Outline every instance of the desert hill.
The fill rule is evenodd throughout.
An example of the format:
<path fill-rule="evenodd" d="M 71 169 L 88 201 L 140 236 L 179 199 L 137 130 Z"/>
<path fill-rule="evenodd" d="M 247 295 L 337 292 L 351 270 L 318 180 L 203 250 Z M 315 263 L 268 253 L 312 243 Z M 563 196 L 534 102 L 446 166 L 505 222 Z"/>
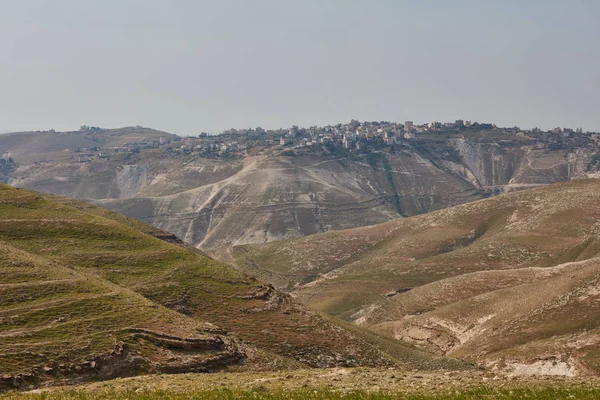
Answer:
<path fill-rule="evenodd" d="M 145 128 L 126 128 L 111 130 L 88 129 L 80 132 L 61 133 L 55 132 L 0 135 L 0 155 L 10 156 L 13 162 L 0 167 L 0 178 L 14 186 L 87 200 L 135 218 L 177 235 L 187 243 L 204 249 L 251 243 L 261 243 L 375 224 L 398 218 L 413 216 L 511 191 L 525 189 L 587 176 L 598 170 L 598 144 L 592 135 L 581 133 L 524 133 L 513 130 L 481 126 L 454 130 L 419 133 L 386 146 L 381 138 L 364 139 L 365 149 L 346 149 L 338 145 L 313 143 L 309 146 L 298 144 L 280 145 L 278 137 L 270 133 L 226 134 L 202 138 L 183 138 Z"/>
<path fill-rule="evenodd" d="M 210 371 L 226 368 L 275 369 L 308 366 L 316 367 L 366 365 L 381 366 L 422 364 L 429 368 L 465 368 L 465 364 L 433 355 L 360 330 L 351 332 L 333 322 L 303 308 L 289 296 L 187 246 L 171 235 L 134 220 L 89 204 L 0 185 L 0 338 L 0 359 L 1 383 L 4 388 L 21 387 L 48 382 L 85 380 L 157 372 L 179 372 Z"/>
<path fill-rule="evenodd" d="M 21 163 L 30 163 L 44 161 L 52 161 L 59 162 L 67 160 L 70 152 L 77 149 L 85 151 L 92 148 L 100 148 L 105 149 L 121 147 L 127 143 L 132 143 L 140 141 L 147 141 L 158 140 L 162 137 L 168 139 L 174 139 L 176 135 L 148 128 L 138 127 L 124 127 L 116 129 L 102 129 L 98 128 L 82 131 L 65 132 L 45 131 L 7 133 L 0 135 L 0 153 L 10 153 L 13 158 Z"/>
<path fill-rule="evenodd" d="M 339 317 L 395 338 L 402 339 L 434 352 L 470 360 L 489 367 L 516 373 L 556 374 L 569 375 L 600 372 L 600 200 L 600 179 L 577 180 L 499 196 L 422 215 L 371 226 L 260 245 L 246 245 L 215 252 L 217 256 L 234 264 L 239 268 L 290 292 L 310 307 Z"/>

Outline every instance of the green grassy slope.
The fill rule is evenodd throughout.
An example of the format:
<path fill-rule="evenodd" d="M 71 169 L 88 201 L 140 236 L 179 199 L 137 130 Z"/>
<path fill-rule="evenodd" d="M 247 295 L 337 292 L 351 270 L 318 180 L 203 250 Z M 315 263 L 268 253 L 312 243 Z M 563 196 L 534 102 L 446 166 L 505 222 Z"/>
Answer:
<path fill-rule="evenodd" d="M 381 360 L 381 353 L 390 363 L 430 369 L 440 368 L 453 369 L 471 368 L 468 364 L 451 359 L 436 356 L 412 349 L 404 343 L 387 338 L 383 340 L 373 333 L 360 330 L 337 319 L 333 320 L 329 317 L 322 319 L 298 306 L 287 296 L 261 284 L 253 296 L 262 301 L 267 300 L 267 307 L 249 308 L 252 315 L 239 318 L 239 310 L 229 310 L 226 302 L 212 308 L 199 303 L 199 293 L 194 293 L 191 297 L 182 290 L 181 278 L 177 278 L 175 292 L 178 297 L 174 297 L 165 290 L 154 292 L 154 287 L 139 288 L 145 295 L 190 315 L 189 307 L 193 307 L 197 310 L 203 309 L 205 314 L 197 315 L 210 315 L 210 320 L 230 329 L 237 335 L 252 343 L 281 355 L 290 356 L 314 366 L 325 366 L 339 364 L 353 365 L 358 364 L 384 364 L 388 361 Z M 110 218 L 164 240 L 173 241 L 189 251 L 204 255 L 201 251 L 187 247 L 175 238 L 151 226 L 102 208 L 67 198 L 55 197 L 56 201 L 75 207 L 80 210 Z M 363 348 L 361 358 L 344 359 L 341 355 L 345 352 L 355 352 L 359 348 Z M 219 265 L 219 268 L 230 268 L 222 264 L 211 261 L 211 265 Z M 349 336 L 342 330 L 338 329 L 339 324 L 353 335 Z M 195 288 L 198 284 L 198 280 L 187 280 L 193 284 Z M 246 293 L 240 297 L 249 300 L 250 296 Z M 160 287 L 164 286 L 166 281 L 161 280 Z M 217 272 L 208 272 L 212 276 L 216 276 Z M 256 327 L 268 327 L 258 331 Z M 183 295 L 185 304 L 180 304 Z M 306 343 L 296 349 L 298 344 Z M 195 303 L 189 304 L 191 298 Z M 252 278 L 244 278 L 253 282 Z M 332 361 L 331 356 L 337 357 Z"/>
<path fill-rule="evenodd" d="M 243 351 L 236 342 L 217 331 L 215 327 L 189 318 L 159 305 L 130 290 L 31 253 L 0 243 L 0 359 L 0 389 L 40 383 L 44 381 L 90 377 L 110 378 L 147 372 L 204 371 L 243 360 Z"/>
<path fill-rule="evenodd" d="M 127 369 L 127 374 L 150 371 L 206 370 L 239 363 L 245 359 L 253 368 L 278 368 L 299 364 L 321 367 L 362 365 L 389 366 L 402 361 L 365 337 L 355 335 L 297 304 L 291 297 L 181 243 L 171 236 L 139 222 L 88 204 L 0 185 L 0 310 L 0 370 L 6 385 L 20 384 L 43 377 L 62 379 L 90 370 L 91 375 L 112 376 L 125 374 L 113 361 L 116 356 L 140 367 Z"/>
<path fill-rule="evenodd" d="M 32 193 L 0 186 L 0 339 L 0 388 L 16 387 L 50 381 L 97 377 L 106 378 L 149 372 L 206 371 L 242 361 L 244 357 L 243 348 L 213 325 L 188 317 L 151 301 L 130 289 L 113 283 L 93 271 L 82 268 L 60 255 L 63 251 L 83 251 L 87 248 L 100 248 L 108 237 L 118 238 L 120 248 L 126 248 L 129 241 L 137 239 L 129 230 L 118 232 L 118 226 L 107 224 L 97 230 L 92 226 L 85 227 L 86 222 L 95 221 L 96 225 L 103 225 L 92 216 L 77 212 Z"/>

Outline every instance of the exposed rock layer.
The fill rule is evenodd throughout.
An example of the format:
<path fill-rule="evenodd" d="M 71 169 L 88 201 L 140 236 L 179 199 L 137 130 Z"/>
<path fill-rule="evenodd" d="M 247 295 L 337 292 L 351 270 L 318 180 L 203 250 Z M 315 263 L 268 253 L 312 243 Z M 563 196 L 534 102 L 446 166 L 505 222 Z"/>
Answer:
<path fill-rule="evenodd" d="M 109 146 L 148 135 L 153 138 L 165 134 L 155 131 L 134 131 L 119 134 L 108 132 L 87 143 L 82 135 L 50 134 L 33 136 L 29 141 L 18 135 L 0 135 L 0 153 L 11 153 L 17 164 L 4 170 L 5 179 L 15 186 L 89 200 L 171 232 L 190 244 L 204 248 L 213 248 L 250 243 L 260 243 L 373 224 L 396 218 L 416 215 L 504 192 L 529 188 L 581 177 L 596 170 L 590 161 L 598 150 L 596 144 L 587 136 L 564 138 L 559 142 L 541 139 L 525 139 L 500 131 L 472 132 L 468 135 L 418 137 L 395 147 L 375 150 L 368 154 L 348 153 L 331 154 L 322 149 L 296 149 L 292 154 L 269 148 L 234 159 L 204 158 L 192 154 L 178 158 L 160 151 L 149 150 L 119 159 L 80 162 L 69 159 L 60 150 L 94 144 Z"/>

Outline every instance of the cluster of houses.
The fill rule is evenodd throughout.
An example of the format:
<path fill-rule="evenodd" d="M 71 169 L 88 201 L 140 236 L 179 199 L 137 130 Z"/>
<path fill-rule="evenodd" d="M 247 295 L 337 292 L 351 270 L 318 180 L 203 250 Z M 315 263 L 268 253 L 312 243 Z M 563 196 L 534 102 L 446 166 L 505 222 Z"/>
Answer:
<path fill-rule="evenodd" d="M 288 130 L 262 131 L 263 135 L 270 136 L 281 147 L 297 147 L 321 145 L 338 145 L 349 150 L 361 150 L 373 145 L 384 145 L 391 146 L 416 139 L 426 134 L 457 134 L 473 132 L 495 131 L 531 139 L 536 138 L 551 142 L 571 137 L 577 137 L 588 138 L 598 142 L 598 134 L 593 132 L 584 133 L 582 128 L 573 129 L 567 128 L 558 128 L 548 131 L 543 131 L 537 128 L 525 130 L 518 127 L 500 128 L 493 124 L 475 122 L 460 120 L 445 123 L 433 122 L 419 125 L 410 120 L 403 123 L 370 121 L 362 122 L 353 120 L 349 123 L 321 127 L 299 128 L 295 126 Z M 256 133 L 251 130 L 239 131 L 231 130 L 223 133 L 230 136 L 235 135 L 239 138 L 251 136 Z"/>
<path fill-rule="evenodd" d="M 580 129 L 558 128 L 544 132 L 536 128 L 529 130 L 523 130 L 518 127 L 499 128 L 495 125 L 461 120 L 443 123 L 439 122 L 431 122 L 419 125 L 410 120 L 402 123 L 379 121 L 361 121 L 353 120 L 349 123 L 305 128 L 294 126 L 288 129 L 266 130 L 261 128 L 251 129 L 229 129 L 217 135 L 202 134 L 196 137 L 177 138 L 173 140 L 162 138 L 156 143 L 140 143 L 144 145 L 158 147 L 186 154 L 197 152 L 213 155 L 241 152 L 253 146 L 275 146 L 280 149 L 291 148 L 325 146 L 340 146 L 348 150 L 357 151 L 364 150 L 371 146 L 392 146 L 410 141 L 428 133 L 458 133 L 470 131 L 492 131 L 496 130 L 525 137 L 564 138 L 584 132 Z M 593 140 L 598 140 L 598 134 L 587 132 Z"/>
<path fill-rule="evenodd" d="M 456 132 L 466 129 L 495 129 L 495 125 L 459 120 L 448 123 L 433 122 L 419 125 L 410 120 L 402 123 L 379 121 L 361 121 L 353 120 L 345 124 L 329 125 L 320 127 L 300 128 L 294 125 L 290 129 L 266 130 L 261 128 L 240 130 L 232 129 L 225 131 L 216 137 L 226 137 L 241 141 L 255 141 L 259 138 L 281 147 L 298 147 L 322 145 L 338 145 L 349 150 L 361 150 L 373 145 L 384 145 L 391 146 L 417 138 L 419 134 L 438 132 Z"/>
<path fill-rule="evenodd" d="M 261 128 L 236 130 L 230 129 L 216 135 L 203 133 L 198 136 L 179 137 L 173 136 L 127 143 L 122 146 L 105 149 L 77 149 L 74 156 L 81 162 L 90 162 L 97 159 L 110 158 L 119 153 L 135 153 L 150 149 L 159 149 L 175 156 L 196 153 L 208 156 L 220 156 L 243 152 L 247 149 L 256 146 L 274 147 L 279 149 L 292 148 L 316 148 L 338 146 L 351 151 L 362 151 L 370 147 L 393 146 L 423 137 L 427 134 L 457 134 L 480 131 L 496 131 L 521 137 L 542 139 L 546 143 L 553 143 L 567 138 L 580 137 L 600 143 L 599 134 L 592 132 L 584 133 L 582 129 L 558 128 L 548 131 L 537 129 L 523 130 L 518 127 L 506 128 L 499 128 L 495 125 L 461 120 L 446 123 L 434 122 L 419 125 L 410 120 L 402 123 L 379 121 L 362 121 L 353 120 L 349 123 L 305 128 L 294 126 L 288 129 L 265 130 Z M 101 128 L 91 127 L 82 127 L 82 132 L 97 132 Z"/>
<path fill-rule="evenodd" d="M 232 140 L 220 140 L 217 136 L 208 138 L 208 137 L 201 138 L 189 137 L 185 138 L 184 142 L 181 146 L 177 146 L 174 148 L 187 153 L 193 151 L 205 153 L 212 153 L 223 154 L 229 152 L 234 152 L 246 150 L 250 145 L 246 141 Z"/>
<path fill-rule="evenodd" d="M 76 161 L 82 163 L 90 162 L 102 159 L 110 159 L 112 158 L 110 153 L 115 152 L 113 149 L 100 149 L 96 147 L 92 148 L 84 148 L 70 149 L 66 149 L 63 151 L 73 153 L 68 156 L 68 159 Z"/>
<path fill-rule="evenodd" d="M 371 121 L 373 122 L 361 122 L 353 120 L 346 124 L 329 125 L 321 127 L 315 126 L 308 128 L 300 128 L 294 125 L 290 129 L 266 130 L 260 128 L 254 129 L 239 130 L 233 129 L 225 131 L 216 137 L 232 137 L 239 141 L 255 141 L 261 138 L 265 141 L 283 147 L 297 147 L 321 145 L 338 145 L 348 149 L 359 149 L 367 147 L 371 143 L 382 144 L 392 146 L 404 140 L 410 140 L 420 133 L 446 130 L 455 130 L 475 126 L 469 121 L 458 120 L 453 123 L 443 123 L 433 122 L 428 124 L 418 125 L 409 120 L 401 123 Z"/>

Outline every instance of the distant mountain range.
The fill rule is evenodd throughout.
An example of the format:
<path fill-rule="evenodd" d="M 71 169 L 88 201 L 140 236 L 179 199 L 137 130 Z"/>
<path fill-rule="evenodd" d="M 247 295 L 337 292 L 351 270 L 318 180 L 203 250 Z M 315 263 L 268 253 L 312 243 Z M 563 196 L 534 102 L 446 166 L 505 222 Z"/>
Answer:
<path fill-rule="evenodd" d="M 84 199 L 136 218 L 173 233 L 189 244 L 203 248 L 216 248 L 248 243 L 260 243 L 329 231 L 363 226 L 420 214 L 510 191 L 524 189 L 596 174 L 600 162 L 598 135 L 558 129 L 552 132 L 522 131 L 518 128 L 498 128 L 490 124 L 457 124 L 410 128 L 408 138 L 402 136 L 405 124 L 352 122 L 344 125 L 306 129 L 297 128 L 274 132 L 248 131 L 198 138 L 184 138 L 147 128 L 133 127 L 108 130 L 90 127 L 77 132 L 38 132 L 1 135 L 0 154 L 10 154 L 15 163 L 0 172 L 0 178 L 14 186 Z M 345 149 L 344 139 L 348 141 L 355 148 Z"/>

